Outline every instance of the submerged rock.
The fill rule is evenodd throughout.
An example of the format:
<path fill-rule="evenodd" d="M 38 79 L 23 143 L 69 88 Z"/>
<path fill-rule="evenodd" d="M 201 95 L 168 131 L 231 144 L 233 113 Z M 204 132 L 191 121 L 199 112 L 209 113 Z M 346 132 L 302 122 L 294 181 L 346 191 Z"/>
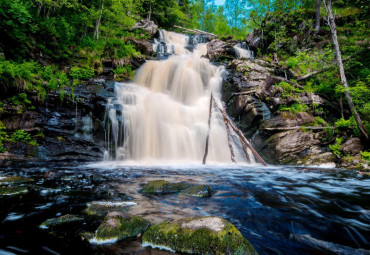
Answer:
<path fill-rule="evenodd" d="M 137 204 L 134 202 L 113 202 L 99 201 L 95 201 L 87 204 L 87 208 L 83 212 L 90 216 L 103 217 L 108 213 L 113 211 L 117 211 L 123 213 L 127 211 L 128 211 L 129 207 Z"/>
<path fill-rule="evenodd" d="M 211 197 L 213 193 L 213 189 L 208 185 L 195 185 L 197 186 L 190 187 L 181 191 L 179 194 L 182 195 L 186 196 L 199 197 Z"/>
<path fill-rule="evenodd" d="M 66 224 L 78 222 L 82 222 L 84 219 L 75 215 L 67 214 L 68 215 L 64 215 L 57 218 L 52 218 L 45 221 L 39 226 L 42 229 L 47 229 L 51 227 L 54 227 Z"/>
<path fill-rule="evenodd" d="M 0 187 L 0 196 L 10 196 L 22 194 L 28 193 L 28 191 L 27 187 Z"/>
<path fill-rule="evenodd" d="M 0 179 L 0 185 L 5 184 L 16 184 L 29 183 L 34 181 L 34 179 L 25 177 L 15 176 L 1 176 Z"/>
<path fill-rule="evenodd" d="M 92 243 L 100 244 L 117 242 L 116 241 L 139 236 L 142 233 L 149 227 L 150 223 L 149 221 L 138 216 L 131 216 L 125 215 L 120 212 L 109 212 L 104 219 L 104 220 L 97 230 L 94 238 L 89 240 L 91 244 Z"/>
<path fill-rule="evenodd" d="M 178 252 L 194 254 L 257 254 L 253 247 L 231 223 L 221 218 L 211 216 L 213 217 L 206 217 L 186 218 L 178 221 L 166 222 L 150 227 L 143 235 L 143 245 L 145 246 L 160 247 L 169 249 Z"/>
<path fill-rule="evenodd" d="M 154 180 L 156 181 L 152 181 L 147 184 L 142 188 L 141 192 L 145 194 L 167 194 L 176 193 L 187 188 L 191 187 L 191 185 L 187 183 L 182 182 L 178 183 L 171 183 L 164 180 Z"/>

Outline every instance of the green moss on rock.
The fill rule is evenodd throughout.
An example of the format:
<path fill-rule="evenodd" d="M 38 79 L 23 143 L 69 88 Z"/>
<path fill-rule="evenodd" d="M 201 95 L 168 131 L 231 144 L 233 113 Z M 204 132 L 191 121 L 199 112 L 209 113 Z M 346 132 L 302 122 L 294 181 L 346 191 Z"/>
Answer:
<path fill-rule="evenodd" d="M 195 185 L 197 186 L 190 187 L 180 192 L 180 195 L 196 197 L 211 197 L 213 193 L 213 189 L 208 185 Z"/>
<path fill-rule="evenodd" d="M 15 176 L 1 176 L 0 179 L 0 185 L 5 184 L 9 185 L 10 184 L 14 184 L 29 183 L 34 181 L 34 179 L 25 177 Z"/>
<path fill-rule="evenodd" d="M 111 212 L 107 214 L 102 223 L 97 229 L 95 238 L 90 240 L 91 243 L 97 243 L 99 244 L 109 242 L 113 242 L 124 239 L 136 237 L 145 231 L 149 227 L 150 223 L 149 221 L 138 216 L 131 216 L 125 215 L 120 212 Z"/>
<path fill-rule="evenodd" d="M 28 193 L 28 191 L 27 187 L 0 187 L 0 196 L 10 196 L 22 194 Z"/>
<path fill-rule="evenodd" d="M 176 193 L 180 191 L 190 187 L 191 185 L 187 183 L 183 182 L 177 183 L 171 183 L 164 180 L 154 180 L 156 181 L 152 181 L 147 184 L 142 188 L 141 192 L 145 194 L 167 194 Z"/>
<path fill-rule="evenodd" d="M 179 221 L 165 222 L 151 227 L 143 234 L 143 245 L 160 246 L 179 252 L 193 254 L 257 254 L 253 247 L 230 222 L 218 217 L 198 217 L 196 218 L 187 218 Z"/>
<path fill-rule="evenodd" d="M 39 226 L 42 229 L 47 229 L 51 227 L 54 227 L 59 226 L 65 224 L 80 222 L 81 222 L 85 219 L 74 215 L 69 214 L 56 218 L 52 218 L 45 221 Z"/>

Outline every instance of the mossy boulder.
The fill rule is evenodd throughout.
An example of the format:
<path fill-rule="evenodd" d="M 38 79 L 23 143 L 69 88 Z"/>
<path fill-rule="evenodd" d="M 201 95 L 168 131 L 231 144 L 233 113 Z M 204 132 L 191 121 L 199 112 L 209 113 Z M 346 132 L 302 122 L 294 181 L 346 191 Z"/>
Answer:
<path fill-rule="evenodd" d="M 197 185 L 190 187 L 181 191 L 179 194 L 184 196 L 201 197 L 211 197 L 213 193 L 213 189 L 208 185 Z"/>
<path fill-rule="evenodd" d="M 25 177 L 15 176 L 0 176 L 0 185 L 4 185 L 2 184 L 9 185 L 18 184 L 29 183 L 34 181 L 34 179 Z"/>
<path fill-rule="evenodd" d="M 197 217 L 195 218 L 187 218 L 177 221 L 165 222 L 151 227 L 143 234 L 143 246 L 164 247 L 178 252 L 192 254 L 258 254 L 253 247 L 231 223 L 219 217 Z"/>
<path fill-rule="evenodd" d="M 164 180 L 156 180 L 148 183 L 142 188 L 141 192 L 145 194 L 167 194 L 176 193 L 187 188 L 191 187 L 191 184 L 190 184 L 184 182 L 176 183 L 171 183 Z"/>
<path fill-rule="evenodd" d="M 26 187 L 0 187 L 0 196 L 12 196 L 22 194 L 28 193 L 28 188 Z"/>
<path fill-rule="evenodd" d="M 42 229 L 48 229 L 52 227 L 56 227 L 61 225 L 79 222 L 81 222 L 85 219 L 74 215 L 68 214 L 66 215 L 64 215 L 57 218 L 52 218 L 45 221 L 39 226 Z"/>
<path fill-rule="evenodd" d="M 87 208 L 84 211 L 87 215 L 92 216 L 100 217 L 104 217 L 107 213 L 115 211 L 124 213 L 128 211 L 131 205 L 132 206 L 137 204 L 134 202 L 116 202 L 98 201 L 94 201 L 87 204 Z"/>
<path fill-rule="evenodd" d="M 124 214 L 120 212 L 109 212 L 104 219 L 104 220 L 97 230 L 94 238 L 89 240 L 91 244 L 92 243 L 101 244 L 107 243 L 111 243 L 115 242 L 119 240 L 136 237 L 145 231 L 149 227 L 150 223 L 149 221 L 138 216 L 129 216 Z"/>

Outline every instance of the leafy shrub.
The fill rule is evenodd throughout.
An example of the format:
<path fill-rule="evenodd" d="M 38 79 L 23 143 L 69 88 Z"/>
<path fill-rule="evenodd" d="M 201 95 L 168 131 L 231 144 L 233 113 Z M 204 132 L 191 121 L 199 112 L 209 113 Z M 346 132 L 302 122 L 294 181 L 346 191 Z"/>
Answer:
<path fill-rule="evenodd" d="M 70 72 L 69 75 L 74 79 L 79 79 L 86 80 L 94 77 L 94 73 L 93 69 L 86 67 L 79 67 L 76 66 L 72 67 Z"/>
<path fill-rule="evenodd" d="M 330 151 L 338 157 L 341 157 L 342 155 L 341 151 L 340 153 L 340 148 L 343 142 L 344 138 L 342 137 L 338 138 L 336 138 L 336 143 L 333 145 L 329 145 L 329 147 Z"/>
<path fill-rule="evenodd" d="M 7 99 L 7 100 L 10 104 L 17 105 L 21 105 L 23 106 L 30 105 L 32 104 L 30 100 L 27 98 L 27 94 L 23 93 L 21 93 L 17 95 Z"/>
<path fill-rule="evenodd" d="M 335 126 L 339 128 L 347 128 L 356 126 L 356 124 L 355 120 L 353 116 L 351 116 L 350 119 L 346 120 L 342 118 L 335 122 Z"/>
<path fill-rule="evenodd" d="M 282 96 L 283 97 L 285 98 L 294 96 L 295 93 L 299 93 L 303 92 L 303 91 L 297 88 L 286 82 L 280 82 L 277 86 L 282 88 L 283 89 Z"/>
<path fill-rule="evenodd" d="M 4 131 L 6 128 L 0 120 L 0 152 L 2 152 L 6 151 L 6 147 L 5 149 L 2 145 L 3 141 L 6 141 L 8 138 L 8 136 L 6 132 Z"/>
<path fill-rule="evenodd" d="M 31 135 L 29 133 L 22 129 L 15 131 L 11 137 L 11 140 L 14 141 L 23 142 L 27 142 L 31 141 Z"/>
<path fill-rule="evenodd" d="M 135 72 L 133 71 L 129 65 L 124 65 L 126 66 L 119 66 L 114 70 L 114 74 L 120 76 L 118 75 L 123 75 L 124 77 L 131 78 L 133 77 Z"/>
<path fill-rule="evenodd" d="M 370 151 L 361 151 L 362 159 L 365 160 L 365 161 L 370 163 Z"/>
<path fill-rule="evenodd" d="M 293 114 L 300 113 L 298 112 L 303 112 L 307 111 L 308 107 L 309 106 L 299 103 L 294 103 L 289 107 L 285 105 L 281 105 L 278 110 L 281 111 L 288 111 Z"/>

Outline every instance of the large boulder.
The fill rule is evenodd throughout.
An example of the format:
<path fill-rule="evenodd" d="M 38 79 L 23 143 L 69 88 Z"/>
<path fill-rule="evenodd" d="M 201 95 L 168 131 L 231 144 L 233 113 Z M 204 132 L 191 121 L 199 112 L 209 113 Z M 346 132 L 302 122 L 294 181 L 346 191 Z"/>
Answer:
<path fill-rule="evenodd" d="M 234 55 L 234 51 L 232 47 L 225 42 L 221 40 L 217 39 L 214 39 L 208 43 L 207 46 L 207 55 L 210 60 L 218 60 L 222 58 L 222 57 L 226 57 L 226 58 Z"/>
<path fill-rule="evenodd" d="M 52 218 L 45 221 L 39 226 L 42 229 L 48 229 L 54 227 L 56 227 L 67 224 L 71 224 L 79 222 L 82 222 L 84 219 L 75 215 L 67 214 L 68 215 L 64 215 L 57 218 Z"/>
<path fill-rule="evenodd" d="M 166 222 L 150 227 L 143 235 L 143 246 L 164 247 L 173 251 L 184 253 L 193 254 L 257 254 L 253 247 L 230 222 L 218 217 L 214 217 L 204 217 L 186 218 L 181 220 Z"/>
<path fill-rule="evenodd" d="M 136 47 L 142 54 L 147 55 L 151 55 L 153 52 L 153 48 L 151 44 L 146 40 L 143 40 L 135 38 L 130 36 L 130 37 L 125 38 L 125 41 L 131 43 L 135 45 Z"/>
<path fill-rule="evenodd" d="M 142 233 L 150 226 L 150 222 L 138 216 L 131 216 L 125 215 L 120 212 L 109 212 L 106 216 L 101 224 L 96 231 L 95 237 L 89 240 L 91 244 L 92 243 L 100 244 L 117 242 L 116 241 L 139 236 Z"/>
<path fill-rule="evenodd" d="M 152 36 L 152 35 L 156 34 L 157 30 L 158 30 L 158 26 L 152 21 L 147 19 L 144 19 L 136 23 L 133 27 L 135 29 L 142 29 L 149 33 L 148 34 Z"/>
<path fill-rule="evenodd" d="M 340 151 L 345 155 L 349 154 L 350 155 L 355 155 L 360 153 L 360 151 L 363 151 L 363 147 L 360 139 L 358 138 L 350 138 L 340 147 Z"/>

